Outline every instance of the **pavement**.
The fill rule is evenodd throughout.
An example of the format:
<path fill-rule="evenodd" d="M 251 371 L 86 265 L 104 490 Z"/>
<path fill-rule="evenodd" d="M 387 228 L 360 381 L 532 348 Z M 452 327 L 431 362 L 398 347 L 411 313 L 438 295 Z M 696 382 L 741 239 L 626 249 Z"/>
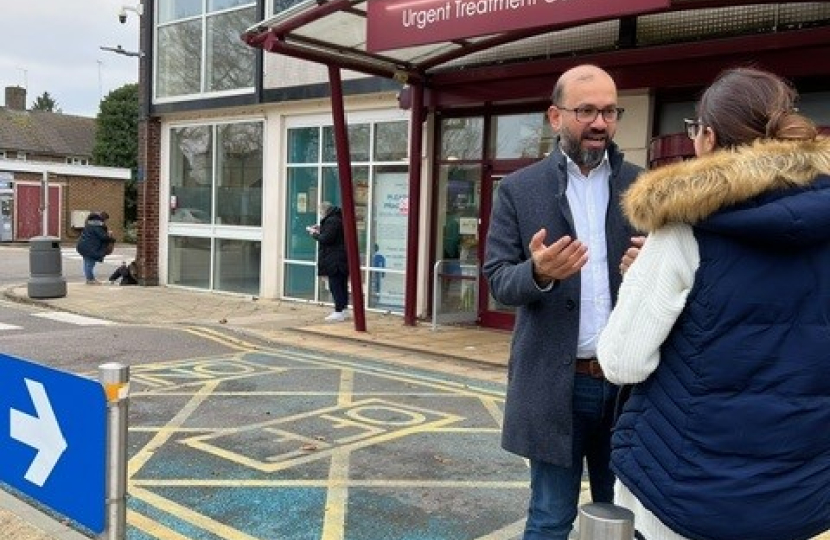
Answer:
<path fill-rule="evenodd" d="M 511 332 L 473 326 L 433 326 L 431 321 L 418 321 L 415 326 L 405 325 L 402 315 L 366 311 L 366 331 L 357 331 L 352 316 L 339 323 L 324 322 L 324 318 L 332 311 L 329 305 L 278 300 L 177 288 L 108 285 L 92 286 L 81 283 L 67 283 L 67 296 L 50 299 L 30 299 L 26 284 L 9 287 L 2 292 L 7 299 L 46 306 L 53 309 L 125 323 L 189 326 L 220 326 L 226 330 L 276 343 L 315 347 L 319 345 L 319 337 L 337 338 L 358 347 L 386 347 L 493 366 L 506 366 Z"/>

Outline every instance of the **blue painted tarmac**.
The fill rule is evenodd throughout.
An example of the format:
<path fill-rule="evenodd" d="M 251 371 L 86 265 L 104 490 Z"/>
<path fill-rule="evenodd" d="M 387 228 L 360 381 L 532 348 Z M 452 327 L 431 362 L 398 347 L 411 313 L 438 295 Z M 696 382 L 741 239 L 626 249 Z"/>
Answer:
<path fill-rule="evenodd" d="M 136 366 L 131 372 L 128 539 L 357 540 L 494 540 L 515 538 L 523 522 L 527 497 L 527 468 L 523 461 L 499 449 L 504 387 L 500 385 L 357 358 L 339 357 L 298 349 L 281 349 Z"/>

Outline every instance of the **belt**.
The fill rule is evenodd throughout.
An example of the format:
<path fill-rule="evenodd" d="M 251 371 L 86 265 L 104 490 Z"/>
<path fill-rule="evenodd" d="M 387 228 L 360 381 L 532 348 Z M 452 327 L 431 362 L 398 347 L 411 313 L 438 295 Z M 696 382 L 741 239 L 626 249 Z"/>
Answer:
<path fill-rule="evenodd" d="M 587 358 L 585 359 L 576 359 L 575 364 L 575 373 L 580 374 L 587 375 L 593 378 L 602 379 L 604 378 L 604 374 L 602 370 L 601 366 L 596 358 Z"/>

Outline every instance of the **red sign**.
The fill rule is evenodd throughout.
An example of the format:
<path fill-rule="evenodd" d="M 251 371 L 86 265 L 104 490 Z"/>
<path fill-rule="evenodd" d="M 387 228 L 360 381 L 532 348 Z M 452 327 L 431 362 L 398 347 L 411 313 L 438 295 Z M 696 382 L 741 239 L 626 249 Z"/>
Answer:
<path fill-rule="evenodd" d="M 606 19 L 660 10 L 670 6 L 670 0 L 367 0 L 367 51 L 374 52 L 504 32 L 513 30 Z"/>

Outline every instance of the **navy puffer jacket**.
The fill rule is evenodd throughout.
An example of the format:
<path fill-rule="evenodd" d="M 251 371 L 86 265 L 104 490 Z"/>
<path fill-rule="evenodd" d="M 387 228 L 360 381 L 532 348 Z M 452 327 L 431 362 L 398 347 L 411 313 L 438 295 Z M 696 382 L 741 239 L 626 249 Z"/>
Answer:
<path fill-rule="evenodd" d="M 101 263 L 106 255 L 108 244 L 114 241 L 109 233 L 104 220 L 98 213 L 91 213 L 88 217 L 84 228 L 78 241 L 76 248 L 77 252 L 84 257 L 91 258 Z"/>
<path fill-rule="evenodd" d="M 760 143 L 736 153 L 724 153 L 645 176 L 629 196 L 629 212 L 644 230 L 654 230 L 667 221 L 690 223 L 699 246 L 700 264 L 685 307 L 661 349 L 661 361 L 654 374 L 634 389 L 613 434 L 612 468 L 642 504 L 673 530 L 693 540 L 799 540 L 811 538 L 830 527 L 830 175 L 830 141 Z"/>

